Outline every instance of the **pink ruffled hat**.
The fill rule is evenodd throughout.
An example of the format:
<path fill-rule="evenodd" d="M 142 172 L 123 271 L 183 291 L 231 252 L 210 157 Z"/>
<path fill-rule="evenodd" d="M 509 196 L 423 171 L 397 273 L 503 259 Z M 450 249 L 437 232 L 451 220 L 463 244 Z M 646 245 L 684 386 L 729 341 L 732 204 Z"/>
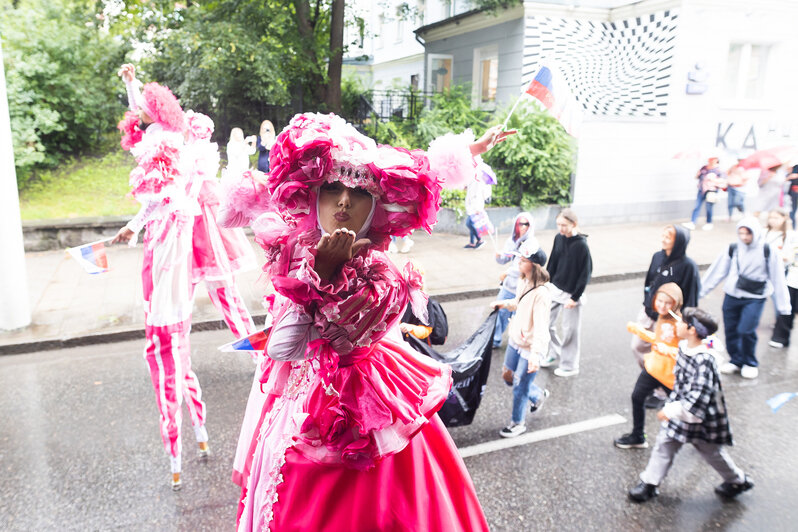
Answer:
<path fill-rule="evenodd" d="M 270 155 L 270 171 L 266 185 L 274 208 L 298 220 L 314 213 L 318 186 L 325 182 L 339 181 L 350 187 L 360 187 L 372 194 L 376 203 L 368 236 L 376 246 L 386 245 L 390 236 L 405 236 L 417 228 L 430 232 L 437 219 L 442 187 L 447 175 L 430 167 L 432 155 L 422 150 L 413 150 L 377 144 L 337 116 L 308 113 L 295 116 L 277 138 Z M 468 159 L 461 173 L 473 178 L 474 168 L 470 154 L 460 153 Z"/>
<path fill-rule="evenodd" d="M 162 125 L 166 130 L 175 131 L 182 131 L 184 127 L 184 113 L 177 99 L 171 91 L 166 87 L 154 82 L 149 82 L 142 87 L 141 101 L 137 102 L 142 109 L 154 122 Z"/>

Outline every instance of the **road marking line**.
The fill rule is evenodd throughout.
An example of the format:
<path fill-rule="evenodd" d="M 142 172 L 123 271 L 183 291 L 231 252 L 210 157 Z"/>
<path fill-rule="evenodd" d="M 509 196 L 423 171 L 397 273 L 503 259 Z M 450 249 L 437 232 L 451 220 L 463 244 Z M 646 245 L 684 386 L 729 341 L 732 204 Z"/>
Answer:
<path fill-rule="evenodd" d="M 495 440 L 458 449 L 463 458 L 470 457 L 550 439 L 624 423 L 628 422 L 624 417 L 618 414 L 614 414 L 549 428 L 523 434 L 515 438 Z"/>

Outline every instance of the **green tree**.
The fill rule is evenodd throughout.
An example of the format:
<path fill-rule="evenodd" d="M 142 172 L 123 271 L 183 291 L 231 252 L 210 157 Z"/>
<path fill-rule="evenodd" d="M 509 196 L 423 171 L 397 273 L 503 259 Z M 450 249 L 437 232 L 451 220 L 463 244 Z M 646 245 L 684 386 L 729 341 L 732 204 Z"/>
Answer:
<path fill-rule="evenodd" d="M 47 1 L 33 0 L 0 4 L 0 32 L 3 42 L 10 116 L 16 166 L 20 185 L 24 185 L 36 166 L 54 166 L 67 155 L 81 152 L 97 144 L 104 133 L 115 125 L 118 113 L 118 103 L 113 99 L 116 66 L 123 56 L 120 44 L 96 26 L 93 12 L 81 5 L 59 0 Z"/>

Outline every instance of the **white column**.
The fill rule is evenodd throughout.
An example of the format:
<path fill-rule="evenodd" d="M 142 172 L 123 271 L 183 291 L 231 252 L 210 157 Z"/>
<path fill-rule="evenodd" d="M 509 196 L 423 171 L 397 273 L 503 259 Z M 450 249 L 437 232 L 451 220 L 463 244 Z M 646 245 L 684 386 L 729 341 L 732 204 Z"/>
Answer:
<path fill-rule="evenodd" d="M 25 260 L 23 237 L 19 206 L 19 201 L 15 169 L 2 49 L 0 43 L 0 302 L 0 329 L 9 330 L 30 325 L 31 318 Z"/>

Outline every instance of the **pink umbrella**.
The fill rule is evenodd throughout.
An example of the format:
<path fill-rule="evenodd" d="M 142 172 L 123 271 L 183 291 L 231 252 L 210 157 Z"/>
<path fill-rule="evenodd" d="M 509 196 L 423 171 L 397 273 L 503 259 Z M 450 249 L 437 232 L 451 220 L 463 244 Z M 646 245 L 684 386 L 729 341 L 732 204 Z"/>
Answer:
<path fill-rule="evenodd" d="M 767 169 L 782 165 L 798 156 L 798 147 L 789 145 L 757 151 L 740 161 L 739 165 L 746 169 L 758 168 Z"/>

